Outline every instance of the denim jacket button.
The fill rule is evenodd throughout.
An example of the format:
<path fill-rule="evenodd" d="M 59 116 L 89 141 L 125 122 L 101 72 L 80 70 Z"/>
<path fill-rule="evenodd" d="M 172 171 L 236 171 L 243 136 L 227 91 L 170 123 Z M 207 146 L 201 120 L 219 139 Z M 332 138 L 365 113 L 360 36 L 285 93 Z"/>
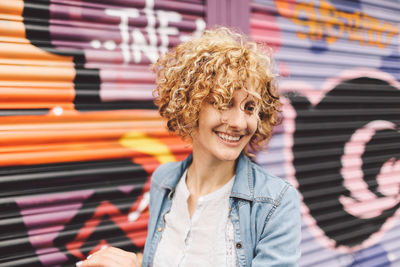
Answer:
<path fill-rule="evenodd" d="M 239 241 L 237 244 L 236 242 L 236 247 L 237 249 L 241 249 L 242 247 L 242 245 Z"/>
<path fill-rule="evenodd" d="M 158 227 L 157 230 L 159 232 L 163 231 L 162 230 L 162 227 Z"/>

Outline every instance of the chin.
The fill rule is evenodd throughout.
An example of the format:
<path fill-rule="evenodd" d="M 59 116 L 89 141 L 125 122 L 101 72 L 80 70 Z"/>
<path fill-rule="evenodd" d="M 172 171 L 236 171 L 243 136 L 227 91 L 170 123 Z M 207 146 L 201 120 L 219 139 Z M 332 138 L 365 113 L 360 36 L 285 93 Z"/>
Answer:
<path fill-rule="evenodd" d="M 242 151 L 242 150 L 238 151 L 229 151 L 223 152 L 225 151 L 220 151 L 216 156 L 219 160 L 224 161 L 236 161 L 240 155 Z"/>

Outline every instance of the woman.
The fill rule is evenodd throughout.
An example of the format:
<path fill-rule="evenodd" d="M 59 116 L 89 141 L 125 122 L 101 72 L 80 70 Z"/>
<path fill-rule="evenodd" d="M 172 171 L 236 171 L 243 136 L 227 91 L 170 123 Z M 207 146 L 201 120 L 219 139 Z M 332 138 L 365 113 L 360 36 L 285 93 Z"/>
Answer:
<path fill-rule="evenodd" d="M 191 142 L 193 149 L 192 155 L 182 162 L 164 164 L 153 173 L 150 194 L 148 234 L 143 256 L 142 266 L 296 266 L 300 253 L 299 249 L 301 225 L 299 207 L 299 197 L 297 191 L 285 181 L 271 175 L 249 159 L 250 153 L 248 147 L 256 151 L 270 138 L 273 126 L 277 124 L 277 116 L 281 106 L 274 83 L 270 57 L 251 42 L 247 42 L 243 36 L 224 27 L 207 31 L 200 37 L 181 44 L 158 61 L 154 67 L 157 74 L 156 102 L 161 116 L 166 119 L 169 131 L 176 133 Z M 109 248 L 95 254 L 80 266 L 141 266 L 139 255 L 114 248 Z"/>

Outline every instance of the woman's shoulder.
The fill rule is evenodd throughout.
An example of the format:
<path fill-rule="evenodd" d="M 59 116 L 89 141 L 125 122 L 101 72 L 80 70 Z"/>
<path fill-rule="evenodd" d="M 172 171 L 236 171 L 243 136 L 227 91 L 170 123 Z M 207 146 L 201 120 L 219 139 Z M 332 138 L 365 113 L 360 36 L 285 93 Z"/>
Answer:
<path fill-rule="evenodd" d="M 299 198 L 297 190 L 294 186 L 287 181 L 270 173 L 262 167 L 256 163 L 252 162 L 253 177 L 254 185 L 254 200 L 265 200 L 272 201 L 276 203 L 280 203 L 283 198 L 290 199 L 297 199 Z"/>
<path fill-rule="evenodd" d="M 161 164 L 161 165 L 157 167 L 155 171 L 153 172 L 151 181 L 153 185 L 154 184 L 160 185 L 163 184 L 164 180 L 168 178 L 171 173 L 175 173 L 179 171 L 181 164 L 181 162 L 169 162 L 167 163 Z"/>

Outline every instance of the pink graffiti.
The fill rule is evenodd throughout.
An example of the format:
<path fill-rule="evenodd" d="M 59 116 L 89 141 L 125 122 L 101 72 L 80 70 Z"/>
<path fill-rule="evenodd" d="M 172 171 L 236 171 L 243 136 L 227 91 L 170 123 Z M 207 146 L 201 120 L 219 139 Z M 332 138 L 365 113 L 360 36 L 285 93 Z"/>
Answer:
<path fill-rule="evenodd" d="M 341 195 L 339 199 L 346 211 L 354 216 L 361 218 L 370 218 L 378 216 L 385 210 L 394 206 L 398 203 L 400 198 L 399 191 L 400 180 L 398 178 L 400 171 L 400 160 L 397 161 L 393 158 L 384 163 L 377 178 L 379 185 L 378 190 L 386 196 L 384 197 L 379 197 L 369 190 L 367 184 L 363 178 L 364 176 L 362 169 L 362 156 L 365 150 L 365 146 L 372 138 L 377 131 L 387 129 L 396 130 L 395 124 L 387 121 L 377 120 L 369 123 L 355 132 L 345 146 L 345 152 L 341 159 L 342 166 L 341 173 L 344 179 L 344 185 L 351 193 L 351 197 Z M 371 209 L 371 204 L 374 204 L 374 209 Z"/>
<path fill-rule="evenodd" d="M 340 200 L 348 213 L 361 218 L 367 218 L 379 215 L 382 211 L 393 206 L 392 203 L 400 201 L 400 182 L 399 178 L 400 174 L 400 161 L 393 158 L 384 163 L 377 177 L 379 192 L 387 196 L 381 203 L 376 203 L 376 196 L 367 190 L 368 196 L 373 198 L 366 199 L 363 194 L 365 187 L 360 164 L 357 172 L 354 167 L 356 163 L 350 161 L 357 160 L 359 165 L 361 161 L 360 157 L 365 149 L 365 145 L 379 129 L 393 129 L 393 124 L 386 121 L 374 121 L 357 131 L 351 138 L 354 142 L 349 141 L 348 146 L 358 150 L 357 156 L 353 155 L 349 161 L 353 166 L 352 173 L 352 177 L 349 181 L 345 178 L 345 185 L 358 200 L 365 200 L 361 203 L 369 204 L 369 214 L 364 214 L 360 212 L 361 208 L 366 208 L 356 201 L 352 202 L 353 207 L 344 201 L 352 198 Z M 375 69 L 365 68 L 357 68 L 343 71 L 336 76 L 328 79 L 323 84 L 321 89 L 314 88 L 312 84 L 299 80 L 292 80 L 286 81 L 280 84 L 281 93 L 296 91 L 307 97 L 311 104 L 315 106 L 319 103 L 328 92 L 344 81 L 360 77 L 370 77 L 387 81 L 391 85 L 400 89 L 400 83 L 391 75 Z M 370 246 L 379 241 L 385 232 L 392 228 L 397 218 L 400 217 L 400 209 L 390 218 L 386 220 L 381 229 L 361 244 L 353 247 L 341 246 L 337 246 L 335 241 L 327 237 L 311 214 L 307 206 L 303 202 L 301 206 L 302 219 L 306 224 L 308 229 L 320 244 L 330 249 L 345 253 L 351 253 Z M 293 142 L 293 135 L 295 131 L 295 120 L 297 115 L 295 110 L 287 99 L 283 97 L 282 101 L 284 105 L 283 109 L 284 117 L 283 123 L 284 127 L 284 133 L 285 147 L 284 151 L 286 160 L 285 167 L 287 178 L 294 186 L 299 187 L 296 177 L 296 172 L 292 163 L 294 158 L 292 151 Z M 375 211 L 375 205 L 379 206 L 379 213 Z M 359 131 L 366 131 L 358 136 Z M 342 162 L 347 161 L 346 159 L 342 158 Z M 351 155 L 348 151 L 345 155 Z M 343 168 L 341 172 L 347 172 Z M 358 186 L 355 180 L 359 181 Z M 370 209 L 373 204 L 374 209 Z"/>

